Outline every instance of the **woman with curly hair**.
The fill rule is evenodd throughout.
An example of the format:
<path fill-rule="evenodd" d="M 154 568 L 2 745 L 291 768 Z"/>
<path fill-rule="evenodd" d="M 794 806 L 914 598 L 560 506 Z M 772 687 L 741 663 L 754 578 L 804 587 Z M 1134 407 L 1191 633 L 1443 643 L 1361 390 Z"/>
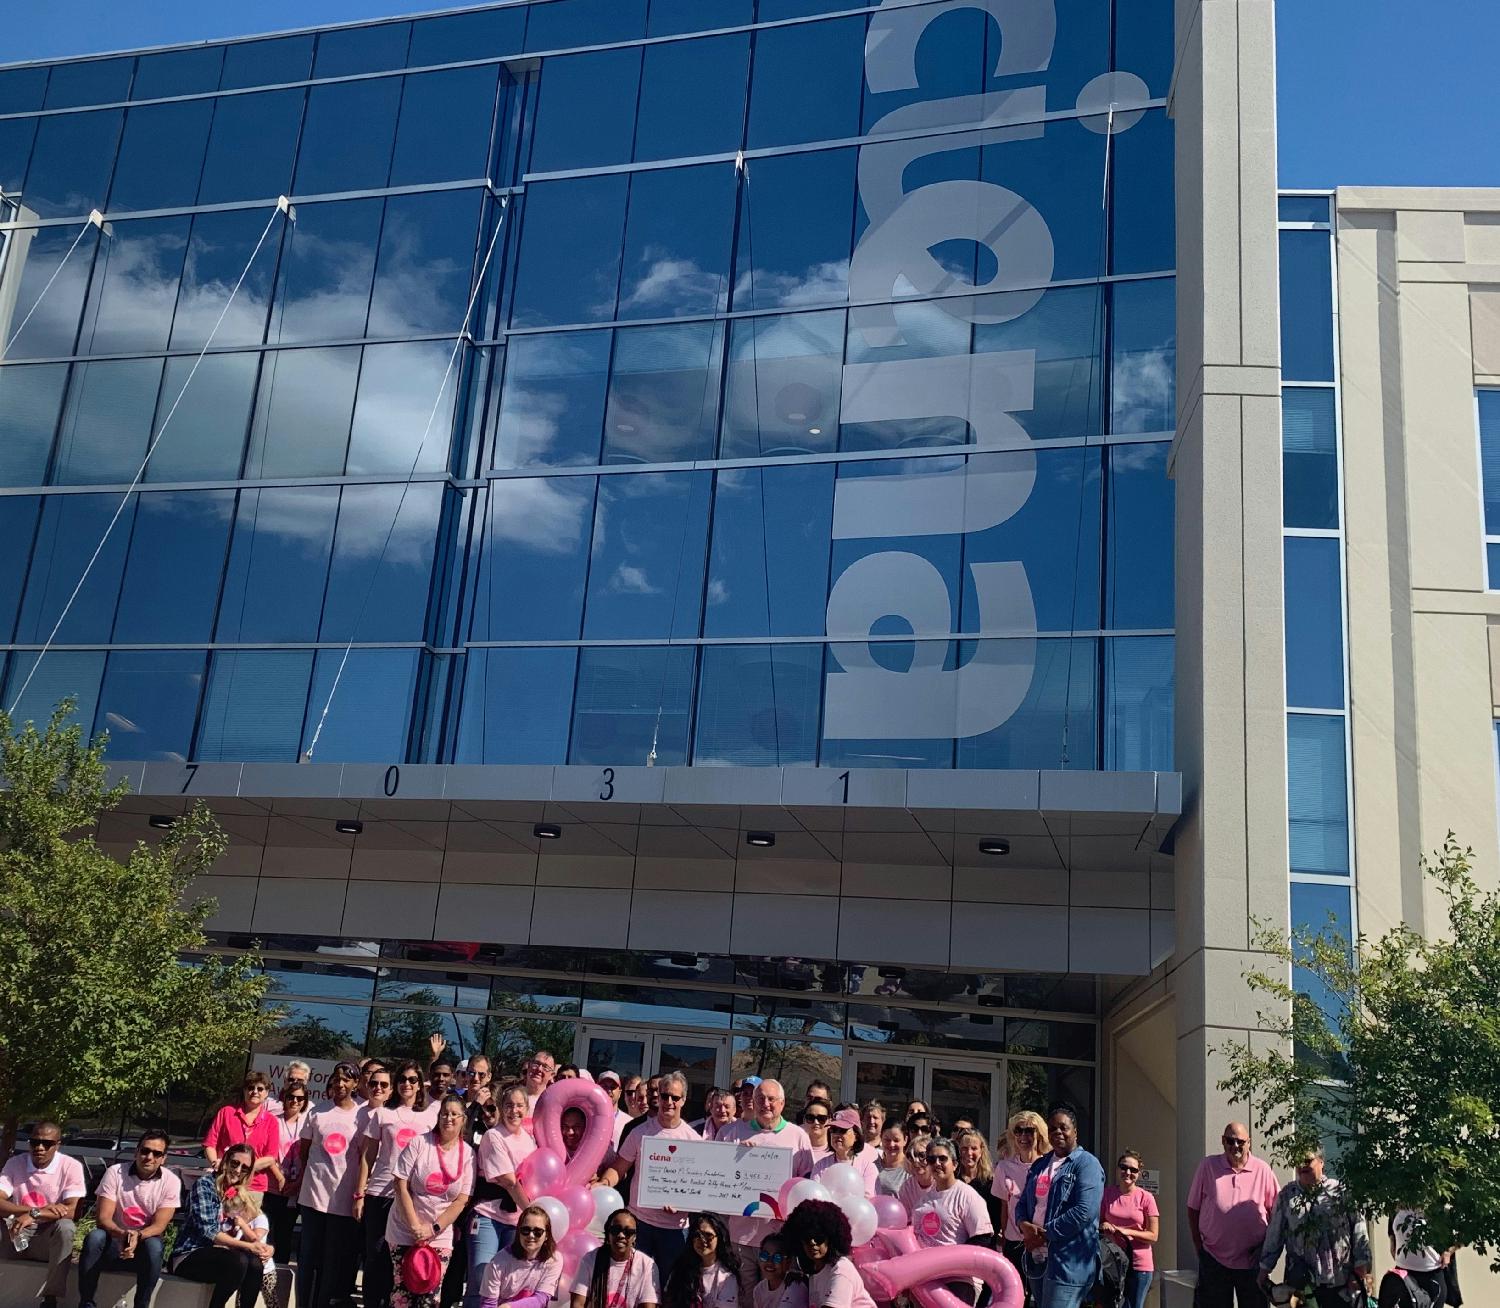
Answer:
<path fill-rule="evenodd" d="M 847 1218 L 836 1205 L 825 1201 L 805 1200 L 792 1211 L 781 1230 L 782 1237 L 797 1253 L 808 1280 L 808 1308 L 875 1308 L 875 1304 L 850 1256 L 852 1241 Z"/>
<path fill-rule="evenodd" d="M 727 1226 L 718 1214 L 703 1212 L 695 1215 L 689 1223 L 689 1244 L 672 1266 L 662 1293 L 663 1308 L 738 1308 L 740 1295 L 740 1262 L 731 1242 Z"/>

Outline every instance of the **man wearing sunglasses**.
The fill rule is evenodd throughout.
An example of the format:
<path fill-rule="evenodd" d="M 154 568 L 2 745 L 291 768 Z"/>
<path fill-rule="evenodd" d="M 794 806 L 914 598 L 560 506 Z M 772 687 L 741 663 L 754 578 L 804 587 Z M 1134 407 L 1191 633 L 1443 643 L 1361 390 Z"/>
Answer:
<path fill-rule="evenodd" d="M 0 1250 L 4 1257 L 48 1262 L 49 1271 L 41 1292 L 42 1308 L 57 1308 L 57 1301 L 65 1293 L 78 1209 L 87 1192 L 82 1164 L 60 1152 L 62 1129 L 56 1121 L 42 1120 L 31 1129 L 28 1152 L 11 1157 L 0 1171 L 0 1218 L 5 1219 Z M 19 1237 L 25 1247 L 17 1250 L 15 1242 Z"/>
<path fill-rule="evenodd" d="M 786 1096 L 784 1086 L 778 1080 L 754 1078 L 751 1112 L 747 1117 L 729 1125 L 717 1136 L 720 1140 L 742 1145 L 787 1149 L 793 1154 L 792 1173 L 805 1177 L 811 1170 L 811 1145 L 806 1130 L 785 1118 Z M 748 1303 L 760 1246 L 765 1237 L 780 1229 L 780 1223 L 767 1218 L 731 1214 L 728 1220 L 729 1233 L 742 1268 L 742 1302 Z"/>
<path fill-rule="evenodd" d="M 1258 1280 L 1260 1254 L 1280 1187 L 1268 1163 L 1252 1154 L 1248 1127 L 1242 1122 L 1231 1122 L 1222 1130 L 1222 1153 L 1204 1157 L 1197 1168 L 1186 1202 L 1192 1241 L 1198 1252 L 1199 1272 L 1196 1302 L 1199 1308 L 1229 1308 L 1233 1301 L 1241 1308 L 1258 1308 L 1267 1301 Z"/>
<path fill-rule="evenodd" d="M 106 1170 L 97 1190 L 95 1215 L 97 1224 L 84 1240 L 78 1271 L 80 1308 L 94 1308 L 98 1279 L 105 1269 L 127 1269 L 136 1272 L 135 1308 L 148 1308 L 154 1288 L 160 1277 L 163 1255 L 163 1236 L 181 1204 L 181 1180 L 163 1165 L 170 1141 L 164 1131 L 152 1130 L 143 1134 L 137 1144 L 133 1163 L 116 1163 Z"/>

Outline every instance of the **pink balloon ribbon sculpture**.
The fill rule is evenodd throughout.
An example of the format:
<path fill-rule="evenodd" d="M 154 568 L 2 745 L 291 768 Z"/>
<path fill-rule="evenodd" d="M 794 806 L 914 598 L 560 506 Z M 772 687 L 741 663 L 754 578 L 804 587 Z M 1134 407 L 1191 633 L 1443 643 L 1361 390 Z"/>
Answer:
<path fill-rule="evenodd" d="M 1024 1293 L 1019 1275 L 1007 1259 L 995 1250 L 967 1244 L 926 1247 L 878 1261 L 858 1264 L 861 1276 L 872 1297 L 881 1302 L 890 1302 L 903 1292 L 910 1291 L 922 1308 L 964 1308 L 963 1302 L 946 1287 L 946 1282 L 978 1277 L 990 1286 L 993 1296 L 993 1308 L 1022 1308 Z M 893 1233 L 884 1230 L 876 1239 Z"/>
<path fill-rule="evenodd" d="M 561 1116 L 567 1108 L 579 1108 L 584 1115 L 586 1124 L 584 1135 L 573 1157 L 567 1160 L 565 1183 L 570 1186 L 586 1186 L 598 1172 L 611 1150 L 615 1109 L 607 1093 L 595 1083 L 577 1077 L 555 1082 L 542 1093 L 537 1102 L 534 1116 L 535 1136 L 539 1149 L 552 1149 L 561 1159 L 567 1157 L 561 1131 Z"/>

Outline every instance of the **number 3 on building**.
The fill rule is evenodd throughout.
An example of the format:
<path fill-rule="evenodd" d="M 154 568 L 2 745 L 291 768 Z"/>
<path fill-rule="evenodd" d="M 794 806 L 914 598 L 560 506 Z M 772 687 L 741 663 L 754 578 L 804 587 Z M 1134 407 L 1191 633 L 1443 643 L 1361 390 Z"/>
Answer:
<path fill-rule="evenodd" d="M 602 801 L 608 801 L 614 797 L 615 789 L 615 772 L 613 768 L 608 767 L 603 769 L 601 776 L 601 784 L 602 788 L 598 798 Z"/>

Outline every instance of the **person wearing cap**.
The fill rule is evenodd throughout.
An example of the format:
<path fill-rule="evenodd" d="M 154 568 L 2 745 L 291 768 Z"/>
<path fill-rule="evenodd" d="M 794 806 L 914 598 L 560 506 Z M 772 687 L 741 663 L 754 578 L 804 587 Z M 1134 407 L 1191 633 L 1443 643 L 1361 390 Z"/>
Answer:
<path fill-rule="evenodd" d="M 845 1165 L 853 1167 L 863 1178 L 866 1197 L 873 1199 L 876 1193 L 877 1167 L 873 1150 L 865 1148 L 859 1112 L 852 1103 L 839 1106 L 826 1129 L 830 1152 L 813 1165 L 809 1175 L 815 1179 L 834 1166 Z"/>
<path fill-rule="evenodd" d="M 782 1084 L 774 1079 L 757 1080 L 754 1090 L 752 1116 L 727 1125 L 717 1138 L 722 1142 L 785 1149 L 793 1151 L 792 1175 L 807 1176 L 811 1166 L 811 1147 L 805 1130 L 785 1118 L 786 1095 Z M 775 1219 L 731 1214 L 728 1218 L 728 1229 L 742 1268 L 742 1302 L 749 1302 L 759 1258 L 760 1245 L 765 1236 L 779 1230 L 781 1223 Z"/>
<path fill-rule="evenodd" d="M 356 1102 L 353 1093 L 361 1073 L 353 1062 L 340 1061 L 328 1075 L 328 1098 L 306 1114 L 299 1142 L 301 1183 L 298 1198 L 302 1229 L 296 1272 L 297 1302 L 300 1308 L 325 1308 L 353 1284 L 357 1256 L 362 1242 L 361 1226 L 353 1216 L 358 1177 L 359 1143 L 366 1133 L 367 1110 Z"/>
<path fill-rule="evenodd" d="M 612 1130 L 612 1148 L 618 1149 L 621 1134 L 625 1126 L 631 1119 L 631 1115 L 623 1110 L 620 1106 L 623 1081 L 617 1072 L 607 1069 L 598 1075 L 597 1083 L 608 1095 L 614 1107 L 614 1116 Z"/>
<path fill-rule="evenodd" d="M 762 1083 L 762 1079 L 756 1076 L 746 1076 L 731 1087 L 736 1098 L 738 1109 L 738 1120 L 743 1121 L 752 1121 L 755 1117 L 754 1097 L 756 1088 Z"/>

